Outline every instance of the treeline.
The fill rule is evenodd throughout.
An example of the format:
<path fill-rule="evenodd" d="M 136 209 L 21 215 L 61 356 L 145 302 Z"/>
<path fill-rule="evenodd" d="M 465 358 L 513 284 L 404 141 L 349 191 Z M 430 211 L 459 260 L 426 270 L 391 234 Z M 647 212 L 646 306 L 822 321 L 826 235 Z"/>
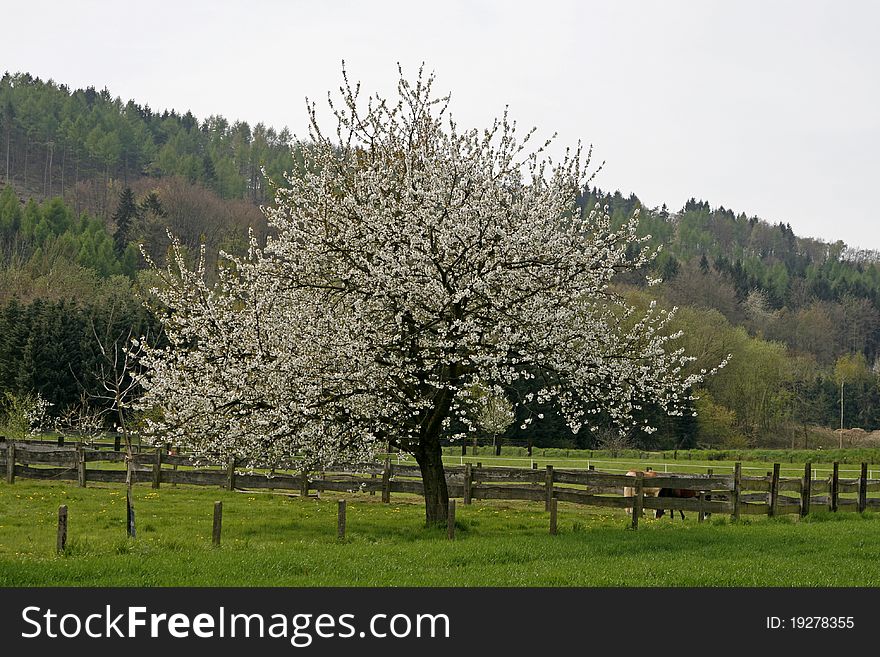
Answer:
<path fill-rule="evenodd" d="M 36 297 L 24 302 L 13 296 L 0 305 L 0 411 L 14 398 L 38 394 L 52 405 L 48 413 L 55 418 L 90 410 L 97 412 L 113 407 L 105 385 L 115 375 L 131 375 L 118 369 L 128 335 L 144 336 L 153 341 L 161 340 L 158 323 L 153 315 L 142 305 L 129 280 L 118 275 L 105 279 L 93 278 L 88 293 L 74 298 L 50 298 Z M 108 427 L 114 421 L 114 417 L 106 417 Z"/>
<path fill-rule="evenodd" d="M 135 275 L 139 259 L 137 246 L 128 242 L 121 230 L 112 236 L 103 221 L 86 213 L 76 214 L 59 196 L 39 204 L 32 198 L 22 206 L 12 187 L 4 187 L 0 193 L 0 252 L 7 276 L 15 269 L 46 270 L 61 259 L 94 271 L 101 277 L 123 274 L 130 277 Z"/>
<path fill-rule="evenodd" d="M 584 210 L 597 204 L 609 206 L 613 223 L 618 226 L 628 219 L 636 208 L 641 208 L 640 234 L 651 236 L 650 246 L 663 245 L 663 252 L 656 262 L 656 270 L 669 283 L 687 267 L 698 268 L 705 274 L 715 273 L 723 288 L 716 298 L 709 299 L 713 306 L 723 306 L 726 297 L 742 304 L 752 291 L 760 291 L 768 308 L 797 310 L 818 302 L 841 302 L 848 298 L 866 299 L 876 307 L 880 304 L 880 268 L 874 251 L 852 251 L 841 241 L 830 243 L 815 239 L 797 237 L 788 223 L 774 224 L 720 207 L 712 209 L 707 201 L 689 200 L 679 212 L 671 212 L 665 207 L 646 210 L 636 196 L 623 197 L 618 191 L 612 194 L 587 189 L 579 202 Z M 742 313 L 731 317 L 736 320 L 743 318 Z"/>
<path fill-rule="evenodd" d="M 292 136 L 287 129 L 278 131 L 261 123 L 251 126 L 245 121 L 231 122 L 218 114 L 199 121 L 188 111 L 182 114 L 173 111 L 154 112 L 149 106 L 113 97 L 106 88 L 99 91 L 92 87 L 72 90 L 65 85 L 42 80 L 26 73 L 5 74 L 0 79 L 0 180 L 34 195 L 46 198 L 56 195 L 65 197 L 82 182 L 100 180 L 105 186 L 114 179 L 130 186 L 139 178 L 177 176 L 191 183 L 199 183 L 225 199 L 248 199 L 255 203 L 271 201 L 271 190 L 261 172 L 264 168 L 270 179 L 279 180 L 282 173 L 296 168 L 297 159 L 290 147 Z"/>
<path fill-rule="evenodd" d="M 98 416 L 109 429 L 115 418 L 105 413 L 114 406 L 105 385 L 118 375 L 129 382 L 132 373 L 118 371 L 129 336 L 160 340 L 159 326 L 152 312 L 143 305 L 141 255 L 133 239 L 144 234 L 143 218 L 165 214 L 156 194 L 148 194 L 138 202 L 130 190 L 123 194 L 111 225 L 87 213 L 77 213 L 58 196 L 39 203 L 32 198 L 23 204 L 11 186 L 0 188 L 0 393 L 0 436 L 4 431 L 4 414 L 22 407 L 22 400 L 38 395 L 50 404 L 48 412 L 53 419 Z"/>
<path fill-rule="evenodd" d="M 648 248 L 663 247 L 649 274 L 663 278 L 661 286 L 647 288 L 641 275 L 622 282 L 644 304 L 649 297 L 680 309 L 677 327 L 685 331 L 681 344 L 698 358 L 694 366 L 711 367 L 727 354 L 733 354 L 729 365 L 697 392 L 697 442 L 707 445 L 744 446 L 808 443 L 809 426 L 860 428 L 870 431 L 880 428 L 880 268 L 874 252 L 849 250 L 844 243 L 796 237 L 789 224 L 774 224 L 691 198 L 680 211 L 642 208 L 637 197 L 588 189 L 581 200 L 583 208 L 608 205 L 615 225 L 623 222 L 641 207 L 641 235 L 651 235 Z M 642 446 L 672 447 L 659 435 L 641 438 Z"/>

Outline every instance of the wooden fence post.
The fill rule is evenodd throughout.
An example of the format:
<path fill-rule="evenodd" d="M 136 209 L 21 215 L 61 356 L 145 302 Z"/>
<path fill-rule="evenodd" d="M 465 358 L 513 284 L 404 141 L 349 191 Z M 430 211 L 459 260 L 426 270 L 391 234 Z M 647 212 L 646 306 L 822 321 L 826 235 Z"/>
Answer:
<path fill-rule="evenodd" d="M 733 507 L 732 518 L 734 521 L 738 521 L 740 517 L 740 505 L 741 483 L 741 463 L 736 461 L 734 468 L 734 487 L 732 495 L 733 495 Z"/>
<path fill-rule="evenodd" d="M 371 488 L 369 492 L 370 497 L 371 496 L 375 496 L 375 488 Z M 375 480 L 377 477 L 375 472 L 371 474 L 371 480 Z"/>
<path fill-rule="evenodd" d="M 227 474 L 226 487 L 228 491 L 233 491 L 235 486 L 235 467 L 236 461 L 234 456 L 230 456 L 227 463 Z"/>
<path fill-rule="evenodd" d="M 704 522 L 706 515 L 703 509 L 704 509 L 705 495 L 704 491 L 699 491 L 698 500 L 699 509 L 698 512 L 698 522 L 700 523 Z M 670 514 L 671 518 L 675 515 L 673 510 Z"/>
<path fill-rule="evenodd" d="M 811 496 L 811 484 L 812 480 L 811 463 L 805 463 L 804 474 L 802 485 L 801 502 L 801 506 L 800 513 L 801 517 L 807 516 L 810 510 Z"/>
<path fill-rule="evenodd" d="M 219 547 L 221 542 L 222 516 L 222 501 L 215 501 L 214 506 L 213 523 L 212 542 L 215 547 Z"/>
<path fill-rule="evenodd" d="M 550 526 L 549 530 L 551 535 L 557 535 L 557 499 L 553 498 L 551 501 L 550 510 Z"/>
<path fill-rule="evenodd" d="M 641 470 L 636 473 L 635 494 L 633 500 L 632 523 L 632 527 L 635 531 L 638 527 L 639 518 L 643 510 L 644 480 L 644 474 Z"/>
<path fill-rule="evenodd" d="M 155 462 L 153 468 L 153 475 L 152 488 L 157 490 L 160 486 L 161 476 L 162 451 L 162 447 L 156 447 Z"/>
<path fill-rule="evenodd" d="M 172 467 L 173 472 L 174 471 L 172 487 L 177 488 L 177 478 L 178 464 L 179 463 L 175 462 Z M 180 447 L 178 446 L 171 450 L 170 451 L 171 455 L 176 457 L 180 455 Z"/>
<path fill-rule="evenodd" d="M 472 467 L 470 463 L 465 465 L 464 476 L 464 483 L 463 502 L 466 506 L 472 504 L 472 488 L 473 482 Z"/>
<path fill-rule="evenodd" d="M 117 434 L 116 433 L 114 440 L 114 451 L 118 452 L 121 451 L 121 435 Z"/>
<path fill-rule="evenodd" d="M 866 510 L 867 504 L 867 463 L 863 462 L 861 465 L 861 470 L 859 482 L 858 501 L 858 512 L 862 513 Z"/>
<path fill-rule="evenodd" d="M 86 465 L 84 451 L 82 444 L 78 442 L 76 449 L 77 482 L 79 487 L 86 487 Z"/>
<path fill-rule="evenodd" d="M 6 482 L 10 484 L 15 484 L 15 472 L 16 450 L 16 446 L 14 441 L 7 442 L 6 457 Z"/>
<path fill-rule="evenodd" d="M 832 478 L 830 484 L 830 511 L 835 512 L 838 510 L 839 479 L 839 462 L 833 462 Z"/>
<path fill-rule="evenodd" d="M 773 516 L 777 515 L 779 478 L 780 472 L 780 463 L 774 463 L 773 467 L 768 504 L 768 515 Z"/>
<path fill-rule="evenodd" d="M 337 538 L 340 540 L 345 540 L 346 524 L 346 500 L 341 498 L 338 502 L 337 534 Z"/>
<path fill-rule="evenodd" d="M 67 505 L 60 505 L 58 512 L 58 522 L 56 550 L 59 554 L 65 551 L 67 541 L 68 521 L 68 509 Z"/>
<path fill-rule="evenodd" d="M 390 458 L 386 457 L 385 463 L 382 476 L 382 503 L 390 503 L 390 488 L 391 466 Z"/>
<path fill-rule="evenodd" d="M 450 540 L 454 540 L 455 536 L 455 520 L 456 504 L 454 499 L 450 499 L 448 503 L 447 532 L 447 538 Z"/>
<path fill-rule="evenodd" d="M 701 516 L 701 520 L 705 520 L 705 519 L 710 517 L 712 513 L 710 513 L 701 509 L 700 513 L 702 517 Z M 700 498 L 701 502 L 701 508 L 705 500 L 705 492 L 701 492 Z M 713 469 L 708 467 L 707 471 L 707 475 L 711 477 L 713 474 Z"/>
<path fill-rule="evenodd" d="M 553 498 L 553 482 L 554 480 L 553 465 L 546 465 L 545 486 L 545 511 L 550 511 L 551 501 Z"/>

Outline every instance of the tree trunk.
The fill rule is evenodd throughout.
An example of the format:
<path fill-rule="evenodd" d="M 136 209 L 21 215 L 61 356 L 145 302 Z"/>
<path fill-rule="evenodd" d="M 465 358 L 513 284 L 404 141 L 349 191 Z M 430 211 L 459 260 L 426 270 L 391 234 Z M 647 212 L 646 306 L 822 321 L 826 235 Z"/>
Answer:
<path fill-rule="evenodd" d="M 434 406 L 430 413 L 424 418 L 418 443 L 413 452 L 420 467 L 424 489 L 427 526 L 445 526 L 447 521 L 449 498 L 445 477 L 440 440 L 444 420 L 450 412 L 454 393 L 449 388 L 439 391 L 434 400 Z M 449 371 L 449 380 L 455 382 L 459 378 L 456 366 L 450 366 Z"/>
<path fill-rule="evenodd" d="M 447 521 L 449 498 L 442 458 L 439 436 L 420 445 L 415 455 L 417 461 L 420 467 L 424 488 L 426 519 L 426 526 L 445 526 Z"/>
<path fill-rule="evenodd" d="M 54 150 L 54 140 L 49 148 L 48 171 L 48 184 L 49 196 L 52 192 L 52 174 L 53 170 Z"/>
<path fill-rule="evenodd" d="M 44 164 L 44 172 L 42 181 L 43 187 L 43 195 L 47 197 L 48 193 L 47 187 L 48 183 L 49 162 L 50 158 L 49 154 L 50 152 L 47 145 L 46 152 L 46 156 Z"/>
<path fill-rule="evenodd" d="M 133 499 L 133 479 L 134 453 L 131 436 L 126 427 L 124 414 L 121 405 L 121 396 L 117 388 L 116 398 L 116 402 L 119 425 L 122 429 L 126 447 L 126 531 L 128 538 L 136 539 L 136 530 L 135 513 Z"/>
<path fill-rule="evenodd" d="M 129 448 L 126 463 L 126 532 L 128 537 L 133 539 L 136 538 L 136 531 L 135 514 L 133 500 L 132 482 L 133 476 L 132 470 L 133 462 L 131 449 Z"/>

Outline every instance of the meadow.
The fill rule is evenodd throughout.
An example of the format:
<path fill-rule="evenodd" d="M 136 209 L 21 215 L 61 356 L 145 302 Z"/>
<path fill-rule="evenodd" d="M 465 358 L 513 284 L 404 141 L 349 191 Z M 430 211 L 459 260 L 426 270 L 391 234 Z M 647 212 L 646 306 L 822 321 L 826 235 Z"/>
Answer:
<path fill-rule="evenodd" d="M 125 494 L 123 486 L 95 484 L 83 489 L 72 484 L 18 479 L 14 485 L 0 483 L 0 586 L 880 586 L 880 515 L 818 512 L 803 519 L 750 517 L 735 523 L 717 515 L 700 524 L 693 513 L 684 521 L 646 518 L 636 533 L 627 529 L 630 519 L 622 512 L 559 503 L 559 535 L 549 536 L 547 514 L 535 503 L 482 501 L 458 506 L 456 540 L 448 541 L 444 530 L 425 529 L 423 502 L 415 496 L 396 495 L 389 505 L 366 493 L 344 494 L 349 506 L 346 539 L 336 539 L 337 494 L 305 499 L 282 494 L 237 492 L 201 487 L 134 487 L 139 536 L 133 540 L 124 537 Z M 69 545 L 62 555 L 54 553 L 58 504 L 69 505 Z M 211 545 L 212 511 L 215 499 L 224 502 L 222 546 Z"/>
<path fill-rule="evenodd" d="M 831 472 L 833 462 L 840 462 L 840 477 L 857 477 L 861 462 L 869 463 L 870 478 L 880 477 L 880 448 L 802 449 L 684 450 L 647 451 L 641 450 L 622 450 L 618 451 L 545 448 L 533 448 L 531 457 L 524 447 L 503 447 L 500 456 L 496 456 L 493 447 L 478 447 L 475 455 L 469 446 L 466 455 L 461 455 L 461 447 L 448 447 L 444 450 L 444 462 L 451 464 L 480 462 L 488 466 L 530 467 L 534 462 L 540 468 L 550 465 L 562 468 L 587 468 L 592 466 L 599 470 L 611 472 L 624 472 L 631 468 L 644 469 L 649 467 L 659 471 L 686 473 L 705 473 L 710 468 L 717 474 L 729 474 L 733 472 L 735 462 L 741 462 L 744 475 L 761 476 L 772 470 L 773 462 L 781 463 L 781 477 L 802 477 L 805 462 L 812 463 L 813 478 L 827 477 Z"/>

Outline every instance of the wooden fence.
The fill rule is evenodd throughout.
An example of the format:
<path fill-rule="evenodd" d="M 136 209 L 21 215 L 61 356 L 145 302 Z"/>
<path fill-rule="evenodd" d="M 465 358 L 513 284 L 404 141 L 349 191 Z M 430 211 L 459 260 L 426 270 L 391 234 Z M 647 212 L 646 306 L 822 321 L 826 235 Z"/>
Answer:
<path fill-rule="evenodd" d="M 701 520 L 705 514 L 729 514 L 735 518 L 749 514 L 770 515 L 793 514 L 806 515 L 812 509 L 861 512 L 870 509 L 880 509 L 880 497 L 869 497 L 868 493 L 880 491 L 880 479 L 868 479 L 867 464 L 862 464 L 860 478 L 840 479 L 837 462 L 829 478 L 813 479 L 810 463 L 805 465 L 803 477 L 781 478 L 779 464 L 766 476 L 744 476 L 738 463 L 731 475 L 658 473 L 650 479 L 583 469 L 491 467 L 475 466 L 471 464 L 445 466 L 449 497 L 462 499 L 466 505 L 475 500 L 524 500 L 544 503 L 549 512 L 554 501 L 602 507 L 697 512 Z M 186 456 L 169 454 L 162 448 L 133 454 L 133 480 L 158 488 L 163 484 L 184 484 L 222 487 L 228 489 L 273 489 L 297 491 L 301 496 L 328 491 L 381 493 L 383 502 L 389 502 L 393 493 L 424 495 L 418 466 L 391 462 L 350 465 L 320 472 L 279 472 L 268 474 L 240 471 L 233 462 L 203 466 Z M 125 453 L 82 446 L 60 448 L 51 444 L 25 444 L 0 441 L 0 472 L 6 472 L 6 481 L 13 484 L 17 477 L 77 482 L 80 487 L 92 482 L 124 483 L 126 474 L 124 469 Z M 645 496 L 647 488 L 667 488 L 697 491 L 696 497 L 682 498 Z M 635 497 L 623 497 L 623 487 L 634 488 Z M 637 526 L 640 513 L 633 513 L 633 526 Z"/>

